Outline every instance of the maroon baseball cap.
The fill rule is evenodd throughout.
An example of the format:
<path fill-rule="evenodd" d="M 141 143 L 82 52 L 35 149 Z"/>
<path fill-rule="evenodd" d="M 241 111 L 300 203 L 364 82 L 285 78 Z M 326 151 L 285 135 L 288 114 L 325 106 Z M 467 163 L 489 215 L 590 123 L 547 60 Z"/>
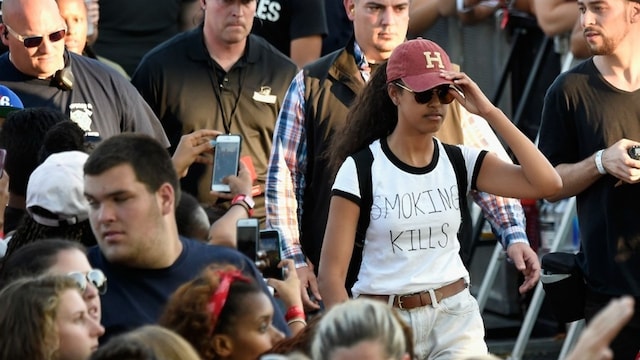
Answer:
<path fill-rule="evenodd" d="M 400 79 L 406 85 L 415 92 L 422 92 L 444 84 L 453 84 L 453 82 L 440 76 L 440 72 L 444 70 L 450 71 L 452 68 L 449 57 L 445 51 L 437 44 L 429 40 L 418 38 L 417 39 L 406 41 L 394 49 L 387 63 L 387 83 Z"/>

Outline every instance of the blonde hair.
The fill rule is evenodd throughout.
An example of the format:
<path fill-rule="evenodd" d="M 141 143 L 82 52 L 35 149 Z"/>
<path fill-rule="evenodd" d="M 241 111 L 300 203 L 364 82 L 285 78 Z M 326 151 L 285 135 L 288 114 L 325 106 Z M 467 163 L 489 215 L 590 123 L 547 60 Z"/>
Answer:
<path fill-rule="evenodd" d="M 145 325 L 134 330 L 114 337 L 92 355 L 91 360 L 106 360 L 128 358 L 126 359 L 145 360 L 157 359 L 168 360 L 200 360 L 201 358 L 193 347 L 183 338 L 175 332 L 158 325 Z"/>
<path fill-rule="evenodd" d="M 55 322 L 62 294 L 68 290 L 80 291 L 74 280 L 65 276 L 45 276 L 36 278 L 22 278 L 11 283 L 0 292 L 0 349 L 0 359 L 55 359 L 59 344 L 59 337 Z"/>
<path fill-rule="evenodd" d="M 395 314 L 395 310 L 386 303 L 374 300 L 360 298 L 342 303 L 330 309 L 323 317 L 318 325 L 311 347 L 312 359 L 317 360 L 331 360 L 334 349 L 351 347 L 363 341 L 372 340 L 380 342 L 385 352 L 385 356 L 395 359 L 402 359 L 406 353 L 412 352 L 412 337 L 407 338 L 406 330 L 403 326 L 402 320 Z"/>
<path fill-rule="evenodd" d="M 126 337 L 139 341 L 150 347 L 158 359 L 175 360 L 199 360 L 200 358 L 198 354 L 191 344 L 175 332 L 166 328 L 156 325 L 145 325 L 129 333 Z"/>

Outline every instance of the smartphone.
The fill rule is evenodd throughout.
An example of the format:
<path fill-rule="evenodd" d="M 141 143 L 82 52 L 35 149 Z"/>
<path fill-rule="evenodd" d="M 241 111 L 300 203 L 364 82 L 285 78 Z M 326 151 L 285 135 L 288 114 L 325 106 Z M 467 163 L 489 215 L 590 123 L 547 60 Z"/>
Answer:
<path fill-rule="evenodd" d="M 265 262 L 262 271 L 263 276 L 266 278 L 274 278 L 280 280 L 284 279 L 284 268 L 278 268 L 278 265 L 282 259 L 281 238 L 279 231 L 271 229 L 260 230 L 259 240 L 257 248 L 258 253 L 263 253 L 267 255 L 262 259 L 257 259 L 257 261 L 262 260 Z"/>
<path fill-rule="evenodd" d="M 218 135 L 215 140 L 216 142 L 214 153 L 214 162 L 213 166 L 211 190 L 219 192 L 230 192 L 229 185 L 222 182 L 225 177 L 238 174 L 241 145 L 241 135 L 227 134 L 229 135 Z"/>
<path fill-rule="evenodd" d="M 257 244 L 259 237 L 259 220 L 256 218 L 249 218 L 245 219 L 238 219 L 236 229 L 237 249 L 254 262 L 257 257 L 256 251 L 257 249 Z"/>
<path fill-rule="evenodd" d="M 0 148 L 0 177 L 2 177 L 5 164 L 6 155 L 6 151 L 7 150 Z"/>

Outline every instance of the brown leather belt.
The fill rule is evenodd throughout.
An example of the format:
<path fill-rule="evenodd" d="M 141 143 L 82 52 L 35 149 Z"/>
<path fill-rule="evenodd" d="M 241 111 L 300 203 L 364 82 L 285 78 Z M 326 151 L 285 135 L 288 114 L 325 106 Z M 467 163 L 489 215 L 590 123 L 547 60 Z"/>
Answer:
<path fill-rule="evenodd" d="M 417 293 L 400 295 L 396 295 L 393 302 L 393 306 L 402 309 L 411 309 L 424 306 L 431 305 L 432 301 L 429 291 L 423 291 Z M 436 301 L 439 302 L 443 299 L 450 297 L 459 293 L 468 287 L 468 285 L 462 277 L 458 281 L 434 290 Z M 389 299 L 389 295 L 373 295 L 363 294 L 359 296 L 387 302 Z"/>

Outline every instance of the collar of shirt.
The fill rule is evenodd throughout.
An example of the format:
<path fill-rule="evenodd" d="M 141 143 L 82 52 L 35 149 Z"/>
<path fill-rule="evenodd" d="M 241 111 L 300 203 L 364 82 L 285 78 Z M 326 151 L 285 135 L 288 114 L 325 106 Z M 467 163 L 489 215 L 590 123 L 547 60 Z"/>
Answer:
<path fill-rule="evenodd" d="M 356 63 L 365 82 L 368 82 L 371 74 L 371 69 L 367 60 L 362 50 L 356 41 L 354 41 L 354 55 Z"/>

